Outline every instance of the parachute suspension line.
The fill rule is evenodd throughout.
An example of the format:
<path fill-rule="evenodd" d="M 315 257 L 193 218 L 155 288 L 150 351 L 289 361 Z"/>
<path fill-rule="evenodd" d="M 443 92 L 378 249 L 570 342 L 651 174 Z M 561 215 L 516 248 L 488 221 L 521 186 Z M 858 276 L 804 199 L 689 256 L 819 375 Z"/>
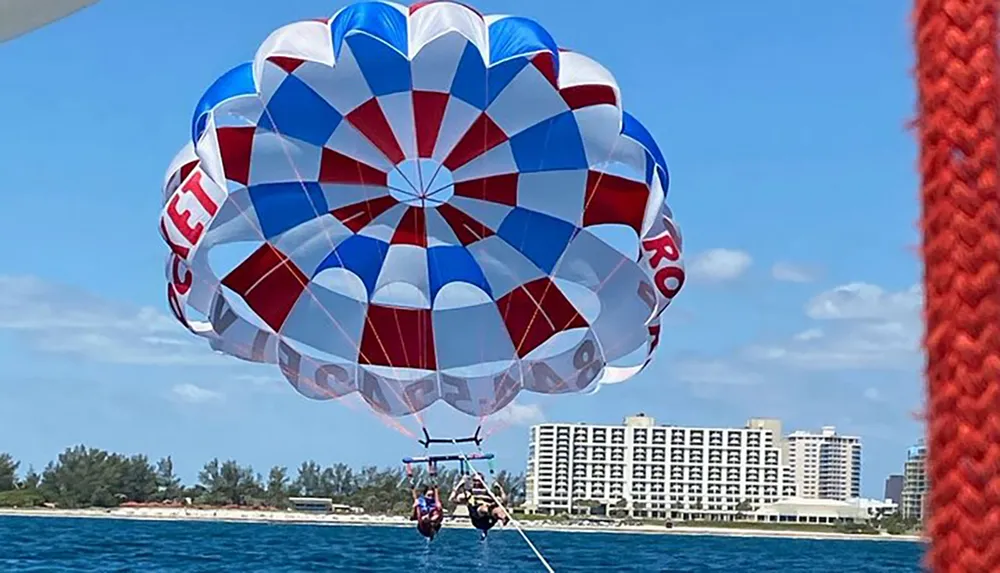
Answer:
<path fill-rule="evenodd" d="M 492 483 L 485 488 L 489 496 L 492 500 L 504 513 L 508 517 L 510 522 L 518 532 L 541 563 L 545 568 L 548 573 L 554 573 L 554 570 L 545 558 L 523 530 L 519 522 L 515 519 L 510 511 L 494 493 Z M 452 440 L 458 449 L 458 454 L 462 459 L 464 463 L 471 467 L 471 463 L 461 447 L 458 440 Z M 490 460 L 490 470 L 492 475 L 492 460 Z"/>

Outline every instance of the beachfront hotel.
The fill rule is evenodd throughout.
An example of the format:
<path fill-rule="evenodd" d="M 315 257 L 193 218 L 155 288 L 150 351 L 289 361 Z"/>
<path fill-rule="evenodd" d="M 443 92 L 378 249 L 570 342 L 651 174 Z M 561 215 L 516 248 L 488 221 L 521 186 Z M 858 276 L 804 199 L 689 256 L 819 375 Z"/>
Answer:
<path fill-rule="evenodd" d="M 728 520 L 796 495 L 794 475 L 783 459 L 780 421 L 772 419 L 752 419 L 743 428 L 657 426 L 653 418 L 640 414 L 626 418 L 623 425 L 610 426 L 583 424 L 551 423 L 536 425 L 531 428 L 526 478 L 526 511 L 537 513 L 587 513 L 596 504 L 640 518 L 711 519 Z"/>
<path fill-rule="evenodd" d="M 785 441 L 788 464 L 792 471 L 797 488 L 797 496 L 806 499 L 822 499 L 843 501 L 860 498 L 862 454 L 861 439 L 857 436 L 838 435 L 834 426 L 824 426 L 819 433 L 804 431 L 796 431 L 788 435 Z"/>
<path fill-rule="evenodd" d="M 902 497 L 901 504 L 901 513 L 904 518 L 922 521 L 924 518 L 926 498 L 929 488 L 926 464 L 927 449 L 925 444 L 922 440 L 908 449 L 906 460 L 904 464 Z"/>

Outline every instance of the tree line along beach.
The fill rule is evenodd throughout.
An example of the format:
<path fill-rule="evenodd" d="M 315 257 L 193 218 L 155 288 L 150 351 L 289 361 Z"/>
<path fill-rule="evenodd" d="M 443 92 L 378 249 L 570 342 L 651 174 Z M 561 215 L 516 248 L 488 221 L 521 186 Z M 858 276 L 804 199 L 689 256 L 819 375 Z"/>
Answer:
<path fill-rule="evenodd" d="M 187 485 L 175 474 L 173 460 L 169 456 L 154 463 L 146 455 L 123 455 L 81 445 L 65 450 L 39 473 L 30 467 L 21 472 L 21 466 L 10 454 L 0 454 L 0 516 L 33 516 L 315 524 L 409 526 L 408 515 L 412 502 L 407 476 L 402 468 L 363 467 L 357 470 L 339 462 L 325 467 L 314 461 L 303 462 L 293 476 L 287 467 L 273 466 L 265 476 L 236 461 L 213 459 L 204 465 L 195 484 Z M 905 534 L 891 535 L 877 529 L 846 529 L 833 526 L 726 522 L 670 522 L 593 516 L 536 516 L 519 514 L 516 508 L 524 501 L 524 476 L 500 470 L 495 477 L 509 495 L 514 514 L 524 529 L 737 536 L 920 541 L 921 535 Z M 298 511 L 291 501 L 298 497 L 327 499 L 342 511 Z M 460 476 L 459 470 L 442 468 L 436 478 L 445 499 Z M 449 511 L 448 526 L 467 527 L 466 519 Z M 419 484 L 431 483 L 424 468 L 415 468 L 414 481 Z"/>

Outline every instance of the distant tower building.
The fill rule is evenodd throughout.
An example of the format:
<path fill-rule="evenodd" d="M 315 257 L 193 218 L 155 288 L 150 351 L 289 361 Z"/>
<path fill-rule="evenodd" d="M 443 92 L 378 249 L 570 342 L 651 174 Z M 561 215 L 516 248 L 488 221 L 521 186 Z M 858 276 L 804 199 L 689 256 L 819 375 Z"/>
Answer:
<path fill-rule="evenodd" d="M 885 481 L 884 496 L 884 500 L 891 500 L 899 506 L 902 506 L 902 495 L 904 484 L 904 475 L 893 474 L 888 476 Z"/>
<path fill-rule="evenodd" d="M 926 497 L 929 487 L 926 469 L 926 461 L 927 449 L 922 439 L 917 444 L 908 449 L 906 461 L 904 465 L 904 474 L 901 509 L 904 518 L 922 521 L 925 517 Z"/>
<path fill-rule="evenodd" d="M 844 500 L 860 498 L 861 459 L 862 445 L 859 437 L 838 435 L 834 426 L 824 426 L 819 433 L 800 431 L 794 432 L 787 437 L 788 460 L 795 478 L 796 490 L 801 498 Z"/>

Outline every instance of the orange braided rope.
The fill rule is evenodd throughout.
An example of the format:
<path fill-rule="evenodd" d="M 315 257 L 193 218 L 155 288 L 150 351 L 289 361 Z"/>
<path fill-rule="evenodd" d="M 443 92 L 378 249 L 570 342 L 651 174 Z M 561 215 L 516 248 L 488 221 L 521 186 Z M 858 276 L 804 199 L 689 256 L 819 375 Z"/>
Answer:
<path fill-rule="evenodd" d="M 998 185 L 998 135 L 1000 131 L 1000 93 L 998 86 L 998 0 L 915 0 L 920 156 L 923 209 L 922 220 L 926 299 L 925 303 L 928 407 L 928 472 L 931 488 L 926 508 L 928 532 L 931 542 L 926 564 L 935 572 L 1000 573 L 1000 189 Z"/>

